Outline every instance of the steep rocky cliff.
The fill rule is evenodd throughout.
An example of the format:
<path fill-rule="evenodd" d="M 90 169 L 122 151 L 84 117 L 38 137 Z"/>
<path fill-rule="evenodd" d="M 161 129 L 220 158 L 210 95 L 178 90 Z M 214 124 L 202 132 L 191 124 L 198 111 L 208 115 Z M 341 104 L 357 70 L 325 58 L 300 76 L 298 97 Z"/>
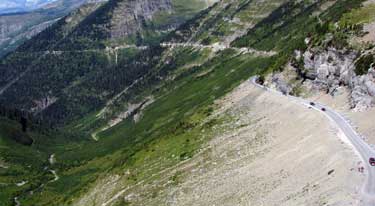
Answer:
<path fill-rule="evenodd" d="M 138 1 L 121 1 L 113 12 L 113 17 L 111 21 L 111 38 L 116 38 L 128 36 L 136 33 L 141 31 L 143 27 L 155 17 L 156 13 L 162 12 L 169 13 L 173 12 L 172 4 L 172 0 L 142 0 Z M 169 28 L 173 28 L 177 25 L 167 25 L 171 27 Z"/>
<path fill-rule="evenodd" d="M 356 68 L 355 63 L 359 61 L 358 53 L 354 51 L 349 51 L 337 50 L 329 47 L 327 51 L 306 51 L 303 56 L 305 70 L 309 79 L 312 79 L 312 83 L 318 90 L 325 90 L 333 95 L 339 86 L 346 86 L 351 90 L 350 103 L 353 108 L 362 110 L 375 105 L 375 81 L 374 77 L 375 72 L 373 67 L 370 65 L 367 69 L 366 74 L 356 74 L 355 70 Z"/>
<path fill-rule="evenodd" d="M 348 88 L 350 92 L 349 103 L 351 107 L 357 110 L 363 110 L 375 106 L 375 72 L 373 62 L 366 65 L 366 72 L 363 74 L 357 74 L 356 69 L 359 66 L 358 63 L 365 55 L 374 55 L 370 52 L 363 53 L 353 50 L 341 50 L 330 47 L 326 49 L 313 48 L 306 51 L 304 53 L 296 52 L 294 63 L 288 65 L 284 72 L 272 74 L 268 80 L 271 83 L 276 84 L 273 86 L 286 93 L 293 93 L 297 95 L 296 91 L 299 90 L 304 93 L 312 93 L 322 91 L 331 94 L 333 97 L 336 93 L 338 88 L 343 87 Z"/>

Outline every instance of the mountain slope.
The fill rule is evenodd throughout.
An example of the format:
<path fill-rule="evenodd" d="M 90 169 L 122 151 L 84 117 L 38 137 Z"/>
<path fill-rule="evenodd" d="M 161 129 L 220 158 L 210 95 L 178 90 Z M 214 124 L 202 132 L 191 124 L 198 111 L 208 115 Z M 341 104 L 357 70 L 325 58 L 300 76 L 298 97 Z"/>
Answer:
<path fill-rule="evenodd" d="M 20 12 L 16 13 L 4 14 L 0 15 L 0 57 L 15 49 L 24 42 L 31 38 L 51 25 L 59 19 L 65 16 L 86 2 L 86 0 L 59 0 L 54 2 L 49 3 L 43 7 L 34 11 Z"/>
<path fill-rule="evenodd" d="M 188 5 L 180 0 L 154 0 L 132 1 L 120 0 L 118 1 L 110 1 L 93 15 L 85 20 L 74 32 L 57 47 L 61 50 L 96 48 L 102 48 L 106 46 L 121 44 L 137 44 L 137 45 L 153 43 L 158 43 L 167 33 L 199 11 L 208 6 L 206 1 L 200 0 L 192 0 Z"/>
<path fill-rule="evenodd" d="M 40 8 L 57 0 L 5 0 L 1 2 L 0 7 L 0 14 L 8 13 L 13 12 L 24 12 L 29 11 Z"/>
<path fill-rule="evenodd" d="M 314 205 L 324 203 L 335 205 L 348 205 L 357 203 L 357 186 L 362 184 L 364 180 L 363 174 L 349 170 L 356 167 L 359 159 L 337 136 L 337 130 L 332 128 L 329 121 L 317 111 L 309 109 L 281 95 L 265 91 L 253 85 L 248 80 L 217 101 L 215 118 L 223 119 L 216 125 L 214 131 L 206 129 L 201 136 L 207 141 L 193 157 L 158 172 L 150 172 L 150 176 L 142 177 L 142 182 L 138 184 L 131 184 L 125 179 L 132 175 L 136 175 L 141 170 L 154 170 L 162 161 L 149 158 L 140 170 L 131 169 L 125 174 L 119 172 L 97 181 L 97 185 L 88 192 L 76 205 L 88 205 L 97 203 L 101 205 L 202 205 L 243 205 L 252 204 L 259 205 L 263 204 L 272 205 Z M 156 146 L 150 147 L 158 153 L 161 148 Z"/>
<path fill-rule="evenodd" d="M 160 57 L 160 53 L 163 49 L 158 46 L 148 48 L 136 47 L 128 48 L 127 43 L 119 45 L 115 42 L 132 41 L 132 36 L 126 35 L 122 37 L 111 37 L 109 31 L 116 31 L 108 24 L 114 20 L 115 16 L 109 15 L 115 11 L 120 11 L 124 9 L 133 10 L 132 8 L 139 7 L 145 9 L 142 2 L 137 1 L 137 4 L 119 4 L 124 1 L 110 1 L 77 24 L 71 25 L 69 17 L 64 18 L 22 46 L 3 60 L 0 67 L 5 75 L 1 77 L 1 87 L 6 88 L 2 93 L 1 102 L 12 102 L 21 108 L 47 115 L 55 120 L 70 118 L 91 112 L 105 103 L 105 99 L 110 98 L 133 83 L 133 81 L 148 73 L 150 69 L 156 65 Z M 176 26 L 176 22 L 170 22 L 170 18 L 180 16 L 180 23 L 185 18 L 189 18 L 191 12 L 196 11 L 200 7 L 206 7 L 205 3 L 197 1 L 194 9 L 190 6 L 185 6 L 179 1 L 173 1 L 171 5 L 171 17 L 159 21 L 160 25 L 167 24 L 172 28 Z M 148 28 L 154 30 L 154 25 L 159 22 L 150 19 L 146 24 L 143 32 L 147 33 Z M 29 86 L 9 86 L 9 80 L 19 78 L 18 82 L 23 82 Z M 135 33 L 138 29 L 131 25 L 124 28 Z M 46 99 L 55 100 L 41 106 L 37 102 L 42 102 Z M 142 58 L 153 60 L 145 64 L 139 64 Z M 106 75 L 111 73 L 123 78 L 109 79 L 113 77 Z M 161 15 L 154 3 L 149 6 Z M 81 102 L 80 110 L 76 106 L 76 102 Z M 10 69 L 10 65 L 17 65 L 17 68 Z M 36 59 L 29 64 L 27 59 Z M 151 15 L 152 13 L 142 13 L 142 15 Z M 138 18 L 136 23 L 143 23 Z M 108 25 L 108 33 L 104 27 Z M 88 90 L 96 91 L 91 94 Z M 14 88 L 18 92 L 11 92 Z M 158 36 L 163 37 L 162 32 Z M 109 46 L 113 43 L 114 47 Z"/>
<path fill-rule="evenodd" d="M 58 180 L 44 184 L 42 188 L 29 182 L 24 191 L 18 192 L 7 190 L 6 200 L 15 198 L 25 205 L 135 205 L 147 202 L 173 205 L 174 194 L 167 191 L 182 188 L 186 179 L 184 171 L 199 171 L 198 166 L 189 164 L 192 157 L 204 158 L 200 163 L 205 164 L 206 156 L 201 152 L 210 141 L 218 141 L 218 134 L 225 125 L 237 131 L 247 126 L 236 120 L 247 117 L 225 114 L 216 102 L 254 74 L 260 74 L 264 76 L 284 69 L 297 50 L 305 51 L 310 45 L 305 41 L 308 36 L 318 45 L 328 43 L 323 39 L 330 34 L 325 28 L 325 21 L 334 24 L 354 9 L 360 9 L 363 1 L 315 1 L 247 0 L 235 1 L 223 0 L 202 11 L 207 5 L 201 1 L 193 1 L 188 4 L 178 0 L 129 1 L 121 0 L 108 2 L 85 18 L 75 15 L 64 18 L 26 43 L 2 60 L 0 68 L 0 103 L 14 105 L 18 108 L 33 113 L 34 117 L 54 129 L 46 138 L 47 146 L 36 141 L 32 147 L 39 147 L 55 158 L 54 170 L 59 176 Z M 285 191 L 277 193 L 280 198 L 290 199 L 294 195 Z M 249 140 L 249 145 L 263 143 L 262 137 Z M 245 136 L 255 136 L 263 130 L 255 131 L 247 130 Z M 259 119 L 251 119 L 245 123 L 257 127 Z M 307 187 L 294 191 L 298 194 L 314 188 Z M 240 154 L 228 147 L 223 149 L 230 154 Z M 313 176 L 323 174 L 326 178 L 328 171 L 320 170 Z M 352 164 L 349 162 L 340 162 L 341 168 Z M 276 183 L 284 177 L 282 172 L 275 179 Z M 253 150 L 239 150 L 250 156 Z M 333 38 L 329 45 L 337 45 L 337 39 Z M 212 183 L 205 178 L 203 188 Z M 298 185 L 309 185 L 302 178 Z M 300 139 L 291 137 L 291 145 Z M 262 102 L 256 102 L 256 108 L 262 107 Z M 220 198 L 225 198 L 229 193 L 224 192 Z M 272 185 L 261 189 L 272 190 Z M 335 195 L 342 195 L 336 190 L 332 190 Z M 320 128 L 327 129 L 320 124 L 315 124 Z M 331 148 L 339 148 L 330 142 Z M 339 173 L 341 177 L 350 173 Z M 302 170 L 307 169 L 300 163 Z"/>

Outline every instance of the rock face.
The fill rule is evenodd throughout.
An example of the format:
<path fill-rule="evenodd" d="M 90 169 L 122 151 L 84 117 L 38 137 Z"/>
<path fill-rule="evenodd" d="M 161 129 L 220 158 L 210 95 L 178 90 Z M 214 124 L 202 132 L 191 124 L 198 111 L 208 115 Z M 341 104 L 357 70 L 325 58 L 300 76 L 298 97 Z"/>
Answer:
<path fill-rule="evenodd" d="M 46 97 L 38 100 L 34 100 L 34 105 L 36 106 L 32 108 L 31 111 L 36 112 L 40 112 L 44 110 L 50 106 L 51 105 L 55 103 L 58 99 L 59 98 L 53 97 L 48 96 Z"/>
<path fill-rule="evenodd" d="M 288 84 L 283 74 L 277 73 L 279 74 L 276 74 L 272 75 L 271 80 L 271 82 L 275 85 L 275 89 L 282 92 L 284 94 L 288 94 L 292 91 L 292 87 L 288 85 Z"/>
<path fill-rule="evenodd" d="M 355 74 L 355 63 L 359 56 L 362 56 L 354 51 L 342 50 L 337 50 L 333 48 L 328 48 L 327 50 L 323 51 L 315 49 L 311 49 L 305 52 L 301 57 L 297 57 L 297 62 L 298 60 L 303 62 L 303 68 L 295 68 L 302 75 L 305 80 L 304 84 L 309 86 L 313 90 L 322 90 L 334 95 L 337 90 L 340 86 L 346 86 L 350 92 L 350 105 L 353 109 L 362 110 L 375 106 L 375 72 L 374 68 L 369 68 L 369 73 L 361 76 Z"/>
<path fill-rule="evenodd" d="M 113 18 L 111 24 L 111 37 L 114 38 L 122 37 L 126 36 L 131 35 L 141 30 L 142 26 L 148 21 L 152 20 L 155 14 L 159 12 L 172 12 L 172 4 L 171 0 L 141 0 L 137 1 L 131 0 L 133 1 L 125 1 L 119 2 L 119 6 L 114 10 L 113 14 Z"/>
<path fill-rule="evenodd" d="M 125 37 L 137 34 L 144 32 L 144 28 L 148 27 L 154 32 L 158 33 L 172 30 L 178 27 L 183 22 L 188 19 L 190 14 L 195 13 L 213 4 L 217 0 L 193 0 L 186 2 L 179 0 L 118 0 L 112 14 L 111 20 L 109 24 L 110 36 L 113 39 Z"/>
<path fill-rule="evenodd" d="M 360 110 L 366 109 L 366 108 L 375 106 L 375 78 L 375 73 L 374 69 L 371 69 L 371 73 L 370 71 L 369 74 L 353 78 L 352 85 L 352 91 L 351 95 L 352 101 L 352 106 Z"/>
<path fill-rule="evenodd" d="M 306 51 L 303 55 L 304 68 L 303 69 L 302 74 L 305 74 L 305 78 L 312 80 L 317 89 L 324 90 L 333 93 L 339 86 L 344 85 L 351 85 L 351 80 L 355 77 L 354 70 L 354 62 L 357 56 L 356 52 L 344 51 L 339 51 L 333 48 L 329 48 L 328 50 L 323 52 L 317 51 Z"/>
<path fill-rule="evenodd" d="M 375 72 L 373 68 L 369 68 L 369 73 L 365 75 L 359 76 L 355 74 L 355 62 L 358 56 L 357 52 L 337 50 L 333 48 L 330 48 L 326 51 L 308 51 L 303 54 L 304 72 L 306 74 L 306 78 L 311 79 L 314 87 L 320 90 L 325 90 L 333 95 L 337 88 L 341 86 L 346 86 L 350 89 L 351 93 L 350 99 L 351 107 L 357 109 L 362 110 L 375 105 Z"/>
<path fill-rule="evenodd" d="M 301 52 L 296 52 L 295 58 L 297 62 L 301 62 L 302 64 L 292 66 L 289 64 L 283 72 L 274 74 L 266 81 L 273 87 L 284 93 L 289 93 L 297 86 L 302 86 L 308 90 L 315 91 L 324 91 L 334 96 L 339 87 L 344 86 L 348 88 L 350 92 L 350 107 L 356 110 L 363 110 L 375 106 L 375 72 L 374 68 L 369 68 L 368 74 L 362 75 L 360 76 L 355 74 L 355 61 L 361 56 L 357 52 L 345 50 L 338 50 L 334 48 L 328 48 L 327 50 L 311 49 L 301 54 Z M 300 84 L 296 84 L 296 79 L 301 79 Z"/>

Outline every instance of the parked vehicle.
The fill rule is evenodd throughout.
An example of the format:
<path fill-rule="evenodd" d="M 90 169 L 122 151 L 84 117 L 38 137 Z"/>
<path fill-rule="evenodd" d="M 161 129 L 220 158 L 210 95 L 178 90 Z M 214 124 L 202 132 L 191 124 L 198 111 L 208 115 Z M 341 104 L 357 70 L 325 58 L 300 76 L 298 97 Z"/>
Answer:
<path fill-rule="evenodd" d="M 375 166 L 375 158 L 374 157 L 370 157 L 372 158 L 369 158 L 369 163 L 371 166 Z"/>
<path fill-rule="evenodd" d="M 326 111 L 326 108 L 321 108 L 322 111 Z"/>

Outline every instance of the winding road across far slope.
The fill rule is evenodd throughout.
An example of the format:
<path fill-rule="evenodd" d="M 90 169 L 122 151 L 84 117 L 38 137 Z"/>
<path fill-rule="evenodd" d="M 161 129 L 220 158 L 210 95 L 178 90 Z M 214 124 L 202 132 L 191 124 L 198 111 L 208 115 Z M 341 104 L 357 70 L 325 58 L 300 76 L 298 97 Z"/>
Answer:
<path fill-rule="evenodd" d="M 359 204 L 361 206 L 375 206 L 375 167 L 370 166 L 368 162 L 370 157 L 375 157 L 375 150 L 368 145 L 357 133 L 351 126 L 348 122 L 342 115 L 330 108 L 322 104 L 315 102 L 314 106 L 310 105 L 310 102 L 304 99 L 293 96 L 288 95 L 286 96 L 304 105 L 312 108 L 325 114 L 331 121 L 335 123 L 340 130 L 344 133 L 348 140 L 351 145 L 360 156 L 364 163 L 366 171 L 366 181 L 363 186 L 361 200 Z M 277 93 L 279 95 L 283 95 L 282 93 L 268 88 L 257 83 L 256 80 L 257 76 L 250 79 L 251 83 L 260 88 L 273 93 Z M 325 111 L 321 110 L 325 107 Z"/>
<path fill-rule="evenodd" d="M 74 52 L 78 53 L 93 52 L 116 52 L 121 49 L 132 48 L 137 49 L 144 50 L 148 48 L 148 46 L 142 46 L 130 45 L 126 44 L 124 45 L 120 45 L 116 47 L 110 48 L 108 47 L 104 49 L 90 49 L 86 50 L 64 51 L 59 51 L 55 50 L 51 51 L 41 51 L 42 55 L 40 56 L 28 66 L 25 70 L 1 87 L 0 88 L 0 96 L 8 90 L 12 86 L 16 83 L 28 73 L 29 73 L 36 64 L 35 62 L 39 63 L 40 60 L 45 56 L 49 54 L 60 54 L 66 52 Z M 211 49 L 216 52 L 221 51 L 225 49 L 232 49 L 240 53 L 244 54 L 248 53 L 252 54 L 256 56 L 263 56 L 268 57 L 276 55 L 278 53 L 275 51 L 265 51 L 257 50 L 252 48 L 242 47 L 244 48 L 231 47 L 227 45 L 217 44 L 209 45 L 205 45 L 194 43 L 179 43 L 163 42 L 159 45 L 164 48 L 187 47 L 192 47 L 198 49 L 204 49 L 206 48 Z M 117 63 L 117 52 L 116 54 L 115 62 Z M 60 42 L 58 42 L 54 45 L 56 45 Z M 22 52 L 16 52 L 19 53 L 24 53 Z M 96 139 L 93 137 L 94 141 Z"/>

